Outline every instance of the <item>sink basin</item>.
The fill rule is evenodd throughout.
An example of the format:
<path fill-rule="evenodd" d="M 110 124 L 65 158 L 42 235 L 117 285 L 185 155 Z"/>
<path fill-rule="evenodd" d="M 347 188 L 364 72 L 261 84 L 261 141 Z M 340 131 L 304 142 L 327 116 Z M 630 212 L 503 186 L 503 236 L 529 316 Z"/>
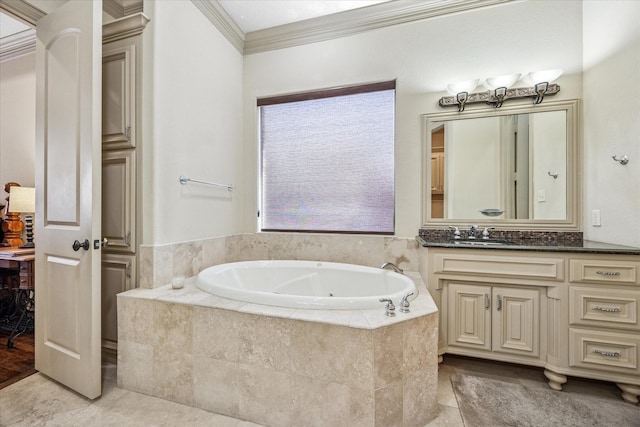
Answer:
<path fill-rule="evenodd" d="M 513 245 L 513 243 L 509 241 L 504 240 L 492 239 L 465 239 L 463 240 L 452 240 L 451 242 L 458 245 L 481 246 L 500 246 Z"/>

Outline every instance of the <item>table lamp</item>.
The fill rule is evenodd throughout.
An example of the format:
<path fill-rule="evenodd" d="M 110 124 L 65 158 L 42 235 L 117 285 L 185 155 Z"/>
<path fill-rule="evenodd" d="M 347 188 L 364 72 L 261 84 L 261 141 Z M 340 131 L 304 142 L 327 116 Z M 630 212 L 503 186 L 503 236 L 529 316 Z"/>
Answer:
<path fill-rule="evenodd" d="M 10 190 L 8 211 L 15 213 L 25 213 L 25 225 L 27 240 L 27 242 L 23 245 L 19 248 L 34 248 L 35 246 L 33 242 L 33 217 L 32 215 L 35 211 L 35 188 L 18 186 L 12 186 Z"/>

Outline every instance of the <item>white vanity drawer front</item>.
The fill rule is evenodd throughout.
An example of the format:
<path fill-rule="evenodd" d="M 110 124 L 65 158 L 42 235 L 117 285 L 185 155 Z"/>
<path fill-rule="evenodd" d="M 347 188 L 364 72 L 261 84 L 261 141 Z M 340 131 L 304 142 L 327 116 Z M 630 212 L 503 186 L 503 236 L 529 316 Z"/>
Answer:
<path fill-rule="evenodd" d="M 632 333 L 628 334 L 583 330 L 570 328 L 570 341 L 569 356 L 570 366 L 607 371 L 640 375 L 640 368 L 638 364 L 638 354 L 640 346 L 640 335 Z"/>
<path fill-rule="evenodd" d="M 569 304 L 570 324 L 591 326 L 640 330 L 640 324 L 638 320 L 638 308 L 640 300 L 640 289 L 631 288 L 627 289 L 614 289 L 571 286 L 569 292 Z"/>
<path fill-rule="evenodd" d="M 470 256 L 451 254 L 435 254 L 435 273 L 485 275 L 495 277 L 513 277 L 517 278 L 560 281 L 564 280 L 564 259 L 548 258 L 489 256 L 474 255 Z"/>
<path fill-rule="evenodd" d="M 603 283 L 640 284 L 638 273 L 640 269 L 640 262 L 610 261 L 596 260 L 570 259 L 570 282 Z"/>

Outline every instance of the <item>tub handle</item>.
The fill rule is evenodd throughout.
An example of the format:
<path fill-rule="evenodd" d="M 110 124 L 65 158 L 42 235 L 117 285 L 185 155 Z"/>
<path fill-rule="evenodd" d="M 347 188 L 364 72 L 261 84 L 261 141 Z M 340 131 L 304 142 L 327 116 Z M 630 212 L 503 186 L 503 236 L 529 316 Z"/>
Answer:
<path fill-rule="evenodd" d="M 408 299 L 410 296 L 414 295 L 414 292 L 411 292 L 409 293 L 403 297 L 400 303 L 400 311 L 404 313 L 410 312 L 409 306 L 410 306 Z"/>
<path fill-rule="evenodd" d="M 385 307 L 385 315 L 391 317 L 395 316 L 396 315 L 395 310 L 395 305 L 394 305 L 392 300 L 388 298 L 380 298 L 379 302 L 385 302 L 387 303 Z"/>

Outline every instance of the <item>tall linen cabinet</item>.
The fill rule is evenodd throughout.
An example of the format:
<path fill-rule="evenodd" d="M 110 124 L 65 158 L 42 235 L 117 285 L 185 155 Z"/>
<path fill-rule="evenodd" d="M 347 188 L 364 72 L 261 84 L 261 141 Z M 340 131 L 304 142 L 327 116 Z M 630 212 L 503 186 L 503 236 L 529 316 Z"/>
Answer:
<path fill-rule="evenodd" d="M 137 287 L 137 271 L 140 211 L 138 192 L 138 176 L 141 151 L 141 60 L 142 32 L 149 20 L 142 12 L 107 23 L 103 27 L 102 151 L 102 234 L 108 241 L 102 252 L 102 337 L 103 359 L 115 362 L 117 358 L 117 307 L 116 294 Z"/>

